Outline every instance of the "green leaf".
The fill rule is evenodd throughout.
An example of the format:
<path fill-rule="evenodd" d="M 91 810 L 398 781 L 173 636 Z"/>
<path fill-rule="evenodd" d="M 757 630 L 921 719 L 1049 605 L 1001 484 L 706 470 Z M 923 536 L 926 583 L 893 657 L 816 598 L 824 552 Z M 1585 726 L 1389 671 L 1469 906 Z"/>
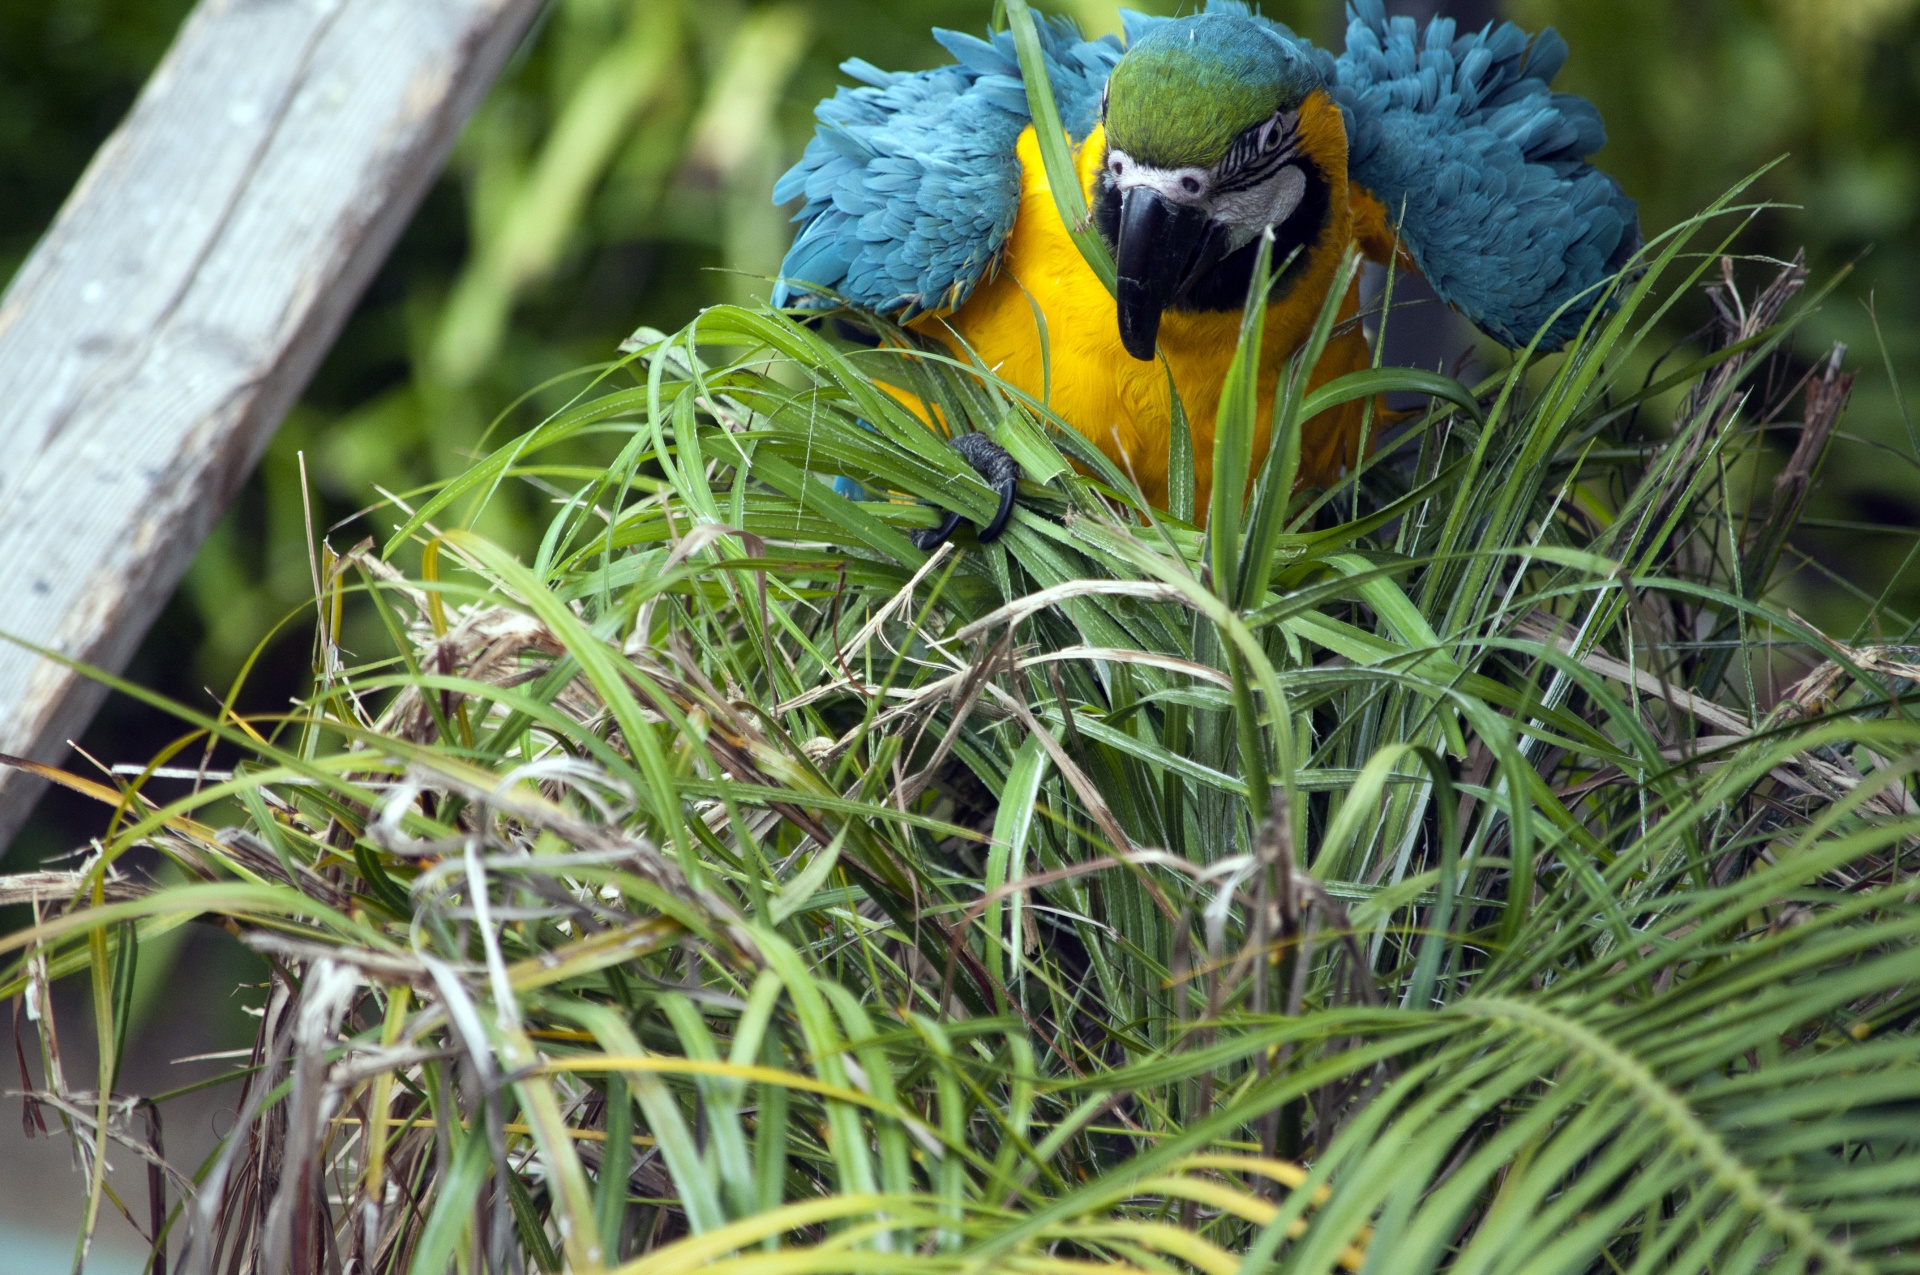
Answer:
<path fill-rule="evenodd" d="M 779 924 L 808 906 L 827 880 L 838 861 L 847 834 L 844 827 L 825 848 L 817 847 L 804 867 L 787 882 L 771 902 L 770 913 L 774 923 Z"/>
<path fill-rule="evenodd" d="M 442 1275 L 450 1266 L 457 1248 L 463 1243 L 475 1217 L 474 1205 L 492 1170 L 485 1135 L 473 1133 L 459 1139 L 452 1158 L 451 1170 L 436 1184 L 433 1205 L 419 1233 L 408 1275 Z"/>
<path fill-rule="evenodd" d="M 1264 597 L 1273 572 L 1280 535 L 1285 526 L 1298 473 L 1301 429 L 1309 418 L 1302 405 L 1304 387 L 1330 339 L 1338 313 L 1362 264 L 1357 249 L 1349 249 L 1322 304 L 1315 324 L 1305 345 L 1291 357 L 1282 382 L 1275 394 L 1268 452 L 1253 493 L 1248 519 L 1248 531 L 1235 590 L 1227 596 L 1242 610 L 1258 605 Z"/>
<path fill-rule="evenodd" d="M 1196 487 L 1193 438 L 1189 419 L 1169 368 L 1167 374 L 1170 409 L 1169 457 L 1168 468 L 1168 514 L 1182 523 L 1192 524 L 1195 517 Z"/>
<path fill-rule="evenodd" d="M 1046 70 L 1044 53 L 1034 16 L 1025 0 L 1003 0 L 1004 10 L 1014 37 L 1030 112 L 1047 179 L 1060 219 L 1091 271 L 1112 295 L 1116 286 L 1117 273 L 1109 251 L 1091 221 L 1074 160 Z"/>
<path fill-rule="evenodd" d="M 1397 392 L 1422 394 L 1448 402 L 1465 413 L 1478 425 L 1485 425 L 1485 412 L 1472 390 L 1454 378 L 1440 373 L 1413 368 L 1386 367 L 1363 369 L 1343 375 L 1305 394 L 1298 409 L 1299 420 L 1307 420 L 1325 410 L 1345 403 Z"/>
<path fill-rule="evenodd" d="M 1258 401 L 1259 364 L 1262 352 L 1271 274 L 1273 236 L 1270 230 L 1260 238 L 1234 355 L 1225 376 L 1216 415 L 1211 497 L 1208 526 L 1209 561 L 1215 593 L 1231 605 L 1239 597 L 1241 519 L 1254 444 Z"/>
<path fill-rule="evenodd" d="M 1002 950 L 1002 981 L 1010 985 L 1018 979 L 1022 947 L 1021 919 L 1025 896 L 1015 892 L 1010 901 L 1010 926 L 1002 924 L 1009 907 L 995 896 L 1000 889 L 1025 875 L 1025 852 L 1033 821 L 1035 801 L 1050 764 L 1042 741 L 1036 736 L 1027 738 L 1015 753 L 1000 795 L 984 883 L 989 899 L 983 916 L 989 944 Z"/>
<path fill-rule="evenodd" d="M 620 1236 L 626 1213 L 632 1157 L 633 1110 L 625 1078 L 616 1074 L 607 1078 L 602 1162 L 595 1191 L 594 1212 L 600 1230 L 602 1250 L 611 1258 L 618 1253 Z"/>
<path fill-rule="evenodd" d="M 1071 467 L 1044 434 L 1023 411 L 1014 408 L 1003 415 L 993 431 L 993 438 L 1015 459 L 1027 480 L 1045 485 L 1071 472 Z"/>

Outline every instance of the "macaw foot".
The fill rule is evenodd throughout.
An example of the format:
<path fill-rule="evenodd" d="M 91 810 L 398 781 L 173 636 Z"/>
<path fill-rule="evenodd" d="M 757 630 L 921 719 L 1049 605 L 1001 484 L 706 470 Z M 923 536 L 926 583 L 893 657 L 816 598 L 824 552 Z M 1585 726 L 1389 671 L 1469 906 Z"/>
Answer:
<path fill-rule="evenodd" d="M 976 532 L 979 543 L 991 543 L 1002 534 L 1012 514 L 1016 499 L 1019 467 L 1008 452 L 983 432 L 967 432 L 954 437 L 950 444 L 1000 496 L 999 507 L 991 521 Z M 963 515 L 949 511 L 938 526 L 909 532 L 909 538 L 916 547 L 924 551 L 936 548 L 945 541 L 959 525 Z"/>

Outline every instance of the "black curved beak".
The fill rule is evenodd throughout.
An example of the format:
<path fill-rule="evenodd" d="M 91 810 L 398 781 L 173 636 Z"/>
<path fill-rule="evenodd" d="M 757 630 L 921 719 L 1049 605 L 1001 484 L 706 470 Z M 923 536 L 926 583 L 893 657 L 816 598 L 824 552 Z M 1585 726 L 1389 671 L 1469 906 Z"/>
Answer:
<path fill-rule="evenodd" d="M 1117 285 L 1116 290 L 1117 315 L 1122 344 L 1133 358 L 1152 361 L 1162 313 L 1191 280 L 1210 240 L 1208 216 L 1197 208 L 1176 204 L 1148 189 L 1136 187 L 1123 194 L 1116 246 Z"/>

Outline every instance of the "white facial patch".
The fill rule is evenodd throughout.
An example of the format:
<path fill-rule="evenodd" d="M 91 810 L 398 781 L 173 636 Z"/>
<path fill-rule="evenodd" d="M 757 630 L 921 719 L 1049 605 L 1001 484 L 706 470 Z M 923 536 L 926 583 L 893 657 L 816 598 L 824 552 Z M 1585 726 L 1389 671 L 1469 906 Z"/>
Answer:
<path fill-rule="evenodd" d="M 1109 179 L 1115 191 L 1123 195 L 1129 190 L 1143 188 L 1154 191 L 1173 203 L 1189 205 L 1205 210 L 1209 210 L 1213 176 L 1208 170 L 1196 167 L 1165 169 L 1140 164 L 1118 148 L 1109 148 L 1106 167 Z"/>
<path fill-rule="evenodd" d="M 1252 188 L 1225 193 L 1211 203 L 1211 217 L 1232 227 L 1229 237 L 1229 251 L 1235 250 L 1251 242 L 1264 228 L 1282 223 L 1299 207 L 1306 189 L 1306 177 L 1300 166 L 1289 164 L 1279 169 L 1271 178 Z"/>
<path fill-rule="evenodd" d="M 1278 168 L 1270 178 L 1252 187 L 1215 193 L 1215 174 L 1199 167 L 1164 169 L 1142 164 L 1117 148 L 1109 148 L 1105 173 L 1115 193 L 1122 195 L 1133 189 L 1149 189 L 1174 204 L 1194 207 L 1214 221 L 1229 226 L 1228 251 L 1236 250 L 1253 241 L 1264 228 L 1284 222 L 1300 206 L 1307 185 L 1304 171 L 1294 163 Z"/>

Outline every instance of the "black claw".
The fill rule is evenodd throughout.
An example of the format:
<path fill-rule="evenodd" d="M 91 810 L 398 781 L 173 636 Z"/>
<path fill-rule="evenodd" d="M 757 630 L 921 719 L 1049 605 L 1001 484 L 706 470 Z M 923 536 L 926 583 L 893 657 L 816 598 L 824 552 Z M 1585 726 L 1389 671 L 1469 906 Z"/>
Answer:
<path fill-rule="evenodd" d="M 923 551 L 932 551 L 946 541 L 957 528 L 961 520 L 961 514 L 949 511 L 937 527 L 915 529 L 908 532 L 908 539 L 917 548 Z"/>
<path fill-rule="evenodd" d="M 952 438 L 951 445 L 1000 496 L 1000 502 L 994 518 L 977 532 L 977 539 L 981 544 L 991 543 L 1002 534 L 1011 518 L 1016 502 L 1019 467 L 1008 452 L 984 433 L 968 432 Z M 908 534 L 910 539 L 921 551 L 930 551 L 945 541 L 959 525 L 962 515 L 949 512 L 938 527 L 917 530 Z"/>
<path fill-rule="evenodd" d="M 953 439 L 952 445 L 999 495 L 1000 503 L 993 519 L 977 533 L 980 543 L 990 543 L 1001 535 L 1009 521 L 1015 505 L 1020 468 L 1009 453 L 985 433 L 968 432 Z"/>

